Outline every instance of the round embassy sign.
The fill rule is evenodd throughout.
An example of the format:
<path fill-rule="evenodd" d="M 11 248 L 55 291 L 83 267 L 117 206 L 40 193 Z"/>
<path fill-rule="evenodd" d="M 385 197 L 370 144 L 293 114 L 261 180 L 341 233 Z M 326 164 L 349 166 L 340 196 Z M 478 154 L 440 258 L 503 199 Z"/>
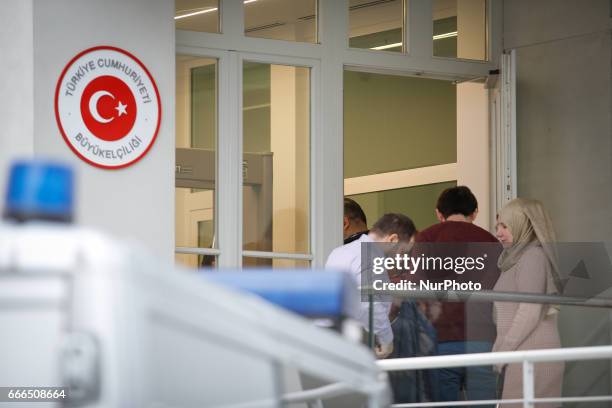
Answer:
<path fill-rule="evenodd" d="M 58 81 L 55 94 L 55 111 L 57 123 L 63 137 L 70 148 L 82 159 L 92 165 L 109 169 L 116 169 L 128 166 L 142 158 L 152 146 L 158 133 L 161 117 L 161 103 L 155 82 L 146 68 L 139 60 L 127 51 L 115 47 L 100 46 L 85 50 L 77 55 L 67 64 Z"/>

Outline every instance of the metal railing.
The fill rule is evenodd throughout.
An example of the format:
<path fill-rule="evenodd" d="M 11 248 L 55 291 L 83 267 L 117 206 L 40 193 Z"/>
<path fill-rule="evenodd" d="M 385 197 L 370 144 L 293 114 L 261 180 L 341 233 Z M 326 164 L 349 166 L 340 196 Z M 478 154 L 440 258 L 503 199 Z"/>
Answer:
<path fill-rule="evenodd" d="M 317 388 L 285 394 L 282 399 L 282 402 L 287 405 L 298 403 L 306 403 L 309 408 L 324 408 L 323 401 L 330 398 L 346 395 L 356 392 L 353 388 L 343 383 L 334 383 Z"/>
<path fill-rule="evenodd" d="M 516 364 L 521 363 L 523 367 L 523 399 L 512 399 L 432 402 L 395 404 L 391 407 L 400 408 L 491 405 L 500 403 L 509 404 L 522 404 L 523 408 L 535 408 L 536 404 L 547 403 L 593 402 L 612 401 L 612 395 L 550 398 L 535 398 L 534 364 L 544 362 L 579 361 L 601 359 L 612 359 L 612 346 L 594 346 L 592 347 L 583 347 L 502 352 L 478 353 L 425 357 L 416 357 L 382 360 L 378 361 L 378 366 L 385 371 L 417 370 L 507 364 Z"/>
<path fill-rule="evenodd" d="M 522 404 L 523 408 L 536 408 L 536 404 L 549 403 L 597 402 L 612 401 L 612 395 L 547 398 L 539 398 L 535 397 L 534 363 L 553 362 L 581 361 L 601 359 L 612 359 L 612 346 L 585 347 L 499 352 L 465 354 L 425 357 L 416 357 L 380 360 L 376 363 L 385 372 L 409 370 L 420 370 L 493 365 L 504 364 L 522 364 L 523 384 L 523 398 L 509 399 L 454 401 L 407 403 L 393 404 L 392 408 L 406 408 L 462 406 L 480 406 L 500 404 Z M 334 383 L 318 388 L 286 394 L 282 398 L 283 404 L 306 403 L 311 408 L 318 408 L 323 407 L 323 400 L 356 392 L 355 388 L 343 383 Z M 374 400 L 367 406 L 378 406 Z M 363 396 L 370 394 L 372 390 L 368 391 Z"/>
<path fill-rule="evenodd" d="M 381 360 L 376 363 L 384 372 L 410 370 L 420 370 L 506 364 L 523 364 L 523 398 L 513 399 L 455 401 L 408 403 L 392 404 L 392 408 L 405 408 L 463 406 L 480 406 L 501 404 L 522 404 L 523 408 L 536 408 L 537 404 L 550 403 L 601 402 L 612 401 L 612 395 L 548 398 L 535 398 L 534 363 L 580 361 L 603 359 L 612 359 L 612 346 L 585 347 L 463 354 L 425 357 L 412 357 Z M 605 308 L 612 308 L 612 299 L 561 296 L 529 293 L 485 291 L 391 291 L 369 290 L 365 288 L 363 294 L 388 295 L 395 298 L 416 299 L 430 299 L 443 301 L 472 302 L 491 302 L 495 301 L 532 303 Z M 325 399 L 356 393 L 355 389 L 343 383 L 333 383 L 318 388 L 286 394 L 281 398 L 284 404 L 306 403 L 309 408 L 321 408 Z"/>
<path fill-rule="evenodd" d="M 358 386 L 340 382 L 332 383 L 319 387 L 305 390 L 286 393 L 281 396 L 280 400 L 274 399 L 247 402 L 223 407 L 224 408 L 261 408 L 275 406 L 292 406 L 292 404 L 305 404 L 310 408 L 324 408 L 323 401 L 331 398 L 355 395 L 359 395 L 363 398 L 367 408 L 379 408 L 388 407 L 387 398 L 387 386 L 385 382 L 381 381 L 380 383 Z"/>
<path fill-rule="evenodd" d="M 376 290 L 372 288 L 365 287 L 361 290 L 363 295 L 381 296 L 395 298 L 422 300 L 431 300 L 465 302 L 491 302 L 495 301 L 502 302 L 516 302 L 547 304 L 604 308 L 612 308 L 612 298 L 598 297 L 587 297 L 518 292 L 502 292 L 489 290 L 471 291 L 441 291 L 407 290 Z"/>
<path fill-rule="evenodd" d="M 362 297 L 366 296 L 369 303 L 369 310 L 368 345 L 371 349 L 374 344 L 373 317 L 372 311 L 374 299 L 382 296 L 387 302 L 387 298 L 410 299 L 415 300 L 431 300 L 457 302 L 517 302 L 541 304 L 547 304 L 563 306 L 577 306 L 595 308 L 607 308 L 612 309 L 612 299 L 604 297 L 586 297 L 517 292 L 504 292 L 488 290 L 472 291 L 456 291 L 450 290 L 446 291 L 442 290 L 436 291 L 414 290 L 375 290 L 374 288 L 365 286 L 361 289 Z"/>

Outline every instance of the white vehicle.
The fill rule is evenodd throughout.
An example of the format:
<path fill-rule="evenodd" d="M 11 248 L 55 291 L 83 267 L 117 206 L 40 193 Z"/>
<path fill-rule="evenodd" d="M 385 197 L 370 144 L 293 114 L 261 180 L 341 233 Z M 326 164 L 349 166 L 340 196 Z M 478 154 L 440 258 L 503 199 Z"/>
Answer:
<path fill-rule="evenodd" d="M 118 241 L 95 232 L 52 223 L 27 224 L 0 226 L 0 387 L 68 387 L 69 401 L 40 403 L 35 406 L 124 407 L 259 407 L 288 406 L 297 401 L 319 406 L 325 397 L 345 394 L 362 396 L 364 405 L 371 407 L 387 406 L 390 401 L 386 375 L 378 369 L 372 355 L 365 347 L 348 341 L 332 331 L 314 327 L 310 321 L 270 304 L 254 295 L 239 292 L 208 282 L 201 275 L 169 265 L 162 265 L 137 246 Z M 317 390 L 295 390 L 286 380 L 289 371 L 307 374 L 331 385 Z"/>

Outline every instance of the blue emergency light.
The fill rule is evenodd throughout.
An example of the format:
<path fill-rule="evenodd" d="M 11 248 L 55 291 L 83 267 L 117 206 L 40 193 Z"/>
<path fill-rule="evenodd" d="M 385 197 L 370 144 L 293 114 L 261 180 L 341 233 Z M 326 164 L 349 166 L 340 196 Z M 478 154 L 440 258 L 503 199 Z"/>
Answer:
<path fill-rule="evenodd" d="M 71 168 L 62 164 L 46 161 L 35 160 L 27 161 L 16 161 L 11 166 L 7 188 L 4 214 L 5 218 L 20 222 L 31 220 L 43 220 L 50 221 L 71 222 L 73 218 L 74 190 L 74 177 Z"/>
<path fill-rule="evenodd" d="M 205 275 L 206 279 L 223 285 L 253 293 L 274 304 L 304 316 L 337 318 L 346 317 L 350 307 L 349 302 L 354 302 L 358 290 L 351 278 L 346 273 L 326 271 L 304 270 L 274 270 L 256 269 L 237 272 L 230 271 L 207 272 Z"/>

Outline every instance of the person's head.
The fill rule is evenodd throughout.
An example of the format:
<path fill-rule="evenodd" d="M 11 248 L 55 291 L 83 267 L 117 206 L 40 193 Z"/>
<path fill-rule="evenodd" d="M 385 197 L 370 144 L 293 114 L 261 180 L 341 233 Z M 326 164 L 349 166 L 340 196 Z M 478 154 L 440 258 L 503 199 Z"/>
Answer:
<path fill-rule="evenodd" d="M 547 277 L 553 280 L 550 288 L 554 288 L 555 293 L 562 293 L 564 285 L 560 277 L 555 245 L 556 239 L 550 216 L 540 201 L 530 199 L 516 198 L 505 205 L 499 212 L 497 216 L 496 234 L 505 247 L 498 261 L 498 265 L 502 271 L 506 271 L 516 264 L 524 252 L 534 244 L 538 244 L 542 248 L 552 267 L 552 273 Z"/>
<path fill-rule="evenodd" d="M 357 233 L 362 232 L 367 230 L 367 221 L 365 213 L 357 202 L 349 198 L 344 198 L 344 206 L 343 229 L 343 238 L 345 239 L 350 236 Z"/>
<path fill-rule="evenodd" d="M 216 257 L 213 255 L 203 255 L 201 263 L 201 267 L 204 268 L 214 268 L 216 264 Z"/>
<path fill-rule="evenodd" d="M 457 186 L 446 189 L 442 192 L 438 199 L 435 211 L 437 219 L 441 222 L 452 220 L 453 221 L 460 221 L 473 222 L 476 218 L 478 211 L 478 203 L 475 196 L 467 186 Z"/>
<path fill-rule="evenodd" d="M 502 244 L 508 246 L 514 243 L 518 243 L 529 242 L 536 239 L 542 243 L 554 242 L 554 232 L 552 228 L 552 223 L 548 214 L 540 201 L 529 199 L 517 198 L 506 204 L 499 212 L 497 216 L 496 235 Z"/>
<path fill-rule="evenodd" d="M 380 242 L 396 243 L 400 242 L 407 243 L 412 241 L 416 232 L 415 226 L 412 220 L 408 217 L 402 214 L 394 213 L 389 213 L 384 215 L 374 224 L 370 230 L 370 235 L 375 241 Z"/>
<path fill-rule="evenodd" d="M 505 246 L 511 245 L 514 239 L 511 230 L 506 223 L 500 221 L 498 215 L 497 219 L 496 230 L 496 235 L 497 239 Z"/>

